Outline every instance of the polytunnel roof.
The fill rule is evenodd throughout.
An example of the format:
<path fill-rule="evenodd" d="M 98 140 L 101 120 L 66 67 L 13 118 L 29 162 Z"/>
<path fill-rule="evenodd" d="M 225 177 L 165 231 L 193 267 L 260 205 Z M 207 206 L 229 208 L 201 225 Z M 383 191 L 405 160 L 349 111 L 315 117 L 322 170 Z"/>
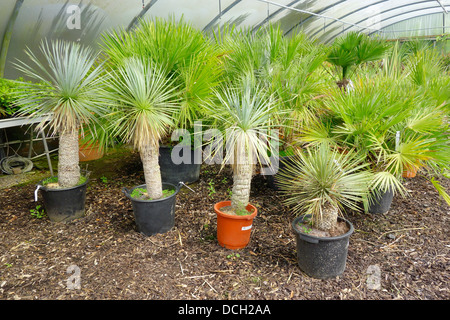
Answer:
<path fill-rule="evenodd" d="M 139 18 L 166 17 L 173 15 L 178 18 L 182 16 L 197 28 L 208 31 L 229 23 L 233 23 L 240 27 L 256 29 L 269 23 L 278 23 L 287 35 L 301 29 L 311 36 L 327 42 L 348 31 L 360 31 L 370 34 L 378 33 L 382 35 L 388 33 L 385 29 L 403 21 L 425 16 L 432 16 L 439 20 L 439 34 L 448 32 L 450 25 L 450 0 L 375 0 L 369 1 L 347 0 L 175 0 L 11 0 L 2 0 L 0 15 L 0 42 L 7 34 L 11 35 L 8 51 L 7 62 L 16 56 L 20 58 L 25 47 L 35 48 L 42 38 L 62 38 L 94 45 L 101 33 L 118 27 L 131 28 L 136 25 Z M 6 74 L 11 71 L 11 66 L 6 66 Z M 76 14 L 81 16 L 76 25 Z M 4 47 L 4 40 L 0 45 Z"/>
<path fill-rule="evenodd" d="M 355 31 L 360 31 L 371 34 L 377 32 L 383 32 L 383 29 L 387 27 L 402 21 L 421 16 L 441 13 L 446 15 L 450 9 L 450 0 L 429 0 L 425 1 L 397 0 L 385 0 L 363 1 L 348 0 L 332 1 L 321 0 L 315 1 L 306 1 L 305 9 L 301 8 L 305 1 L 271 1 L 257 0 L 279 7 L 284 10 L 294 11 L 304 14 L 305 18 L 300 20 L 297 24 L 290 27 L 287 31 L 287 34 L 296 27 L 302 27 L 306 32 L 312 36 L 319 35 L 326 35 L 324 38 L 328 40 L 332 39 L 350 30 Z M 277 14 L 283 14 L 280 10 Z"/>

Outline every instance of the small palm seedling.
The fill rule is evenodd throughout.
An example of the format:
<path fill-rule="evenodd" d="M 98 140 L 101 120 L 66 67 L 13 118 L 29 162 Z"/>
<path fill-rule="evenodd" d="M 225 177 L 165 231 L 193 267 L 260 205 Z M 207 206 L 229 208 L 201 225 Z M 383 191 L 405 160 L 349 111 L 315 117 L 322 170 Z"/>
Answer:
<path fill-rule="evenodd" d="M 45 212 L 41 205 L 37 205 L 34 209 L 30 209 L 30 213 L 32 217 L 39 219 L 43 218 L 45 216 Z"/>

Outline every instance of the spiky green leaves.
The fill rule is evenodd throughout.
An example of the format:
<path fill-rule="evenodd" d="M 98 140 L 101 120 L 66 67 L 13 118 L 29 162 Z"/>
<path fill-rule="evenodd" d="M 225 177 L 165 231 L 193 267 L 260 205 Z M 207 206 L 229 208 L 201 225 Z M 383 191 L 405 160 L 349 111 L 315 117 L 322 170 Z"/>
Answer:
<path fill-rule="evenodd" d="M 361 156 L 351 151 L 345 154 L 331 149 L 326 143 L 319 146 L 306 149 L 297 153 L 284 169 L 280 170 L 276 178 L 281 192 L 285 196 L 284 203 L 289 205 L 295 214 L 310 214 L 315 226 L 319 225 L 322 220 L 327 219 L 324 215 L 329 211 L 324 208 L 340 208 L 347 207 L 357 210 L 359 203 L 367 199 L 370 184 L 373 175 L 367 170 L 367 165 L 362 160 Z"/>
<path fill-rule="evenodd" d="M 233 151 L 228 153 L 224 159 L 223 163 L 234 163 L 235 165 L 239 163 L 238 159 L 231 159 L 237 154 L 236 150 L 245 150 L 247 157 L 251 160 L 255 159 L 260 163 L 269 163 L 268 155 L 279 150 L 271 150 L 271 145 L 268 141 L 273 141 L 279 139 L 274 130 L 277 125 L 277 119 L 274 115 L 277 106 L 277 102 L 274 97 L 265 93 L 263 89 L 253 84 L 249 81 L 245 81 L 241 86 L 234 88 L 225 88 L 221 91 L 217 93 L 217 102 L 207 107 L 208 116 L 214 121 L 213 125 L 223 133 L 226 143 L 227 150 Z M 257 164 L 254 161 L 252 165 Z"/>
<path fill-rule="evenodd" d="M 132 143 L 139 151 L 147 144 L 157 145 L 163 136 L 167 135 L 174 124 L 174 114 L 179 110 L 179 105 L 175 103 L 176 99 L 176 88 L 171 80 L 160 67 L 150 61 L 133 58 L 128 58 L 119 69 L 108 72 L 105 83 L 106 89 L 104 99 L 109 102 L 113 111 L 110 115 L 110 128 L 127 143 Z"/>
<path fill-rule="evenodd" d="M 359 65 L 366 62 L 378 60 L 382 58 L 388 48 L 387 43 L 379 40 L 373 39 L 362 33 L 350 32 L 336 39 L 332 46 L 327 59 L 330 63 L 342 69 L 342 76 L 341 80 L 348 78 L 352 67 Z"/>
<path fill-rule="evenodd" d="M 49 124 L 54 131 L 60 133 L 77 131 L 82 124 L 87 124 L 94 120 L 96 115 L 104 113 L 105 109 L 99 97 L 99 75 L 101 71 L 101 65 L 96 65 L 97 54 L 91 49 L 75 43 L 56 40 L 52 42 L 43 41 L 40 46 L 40 53 L 43 58 L 39 59 L 37 55 L 29 50 L 25 51 L 31 63 L 27 63 L 20 61 L 16 64 L 17 69 L 25 76 L 39 83 L 22 82 L 18 88 L 17 103 L 22 106 L 21 115 L 27 115 L 36 116 L 49 115 Z M 42 127 L 47 123 L 43 122 L 39 126 Z"/>

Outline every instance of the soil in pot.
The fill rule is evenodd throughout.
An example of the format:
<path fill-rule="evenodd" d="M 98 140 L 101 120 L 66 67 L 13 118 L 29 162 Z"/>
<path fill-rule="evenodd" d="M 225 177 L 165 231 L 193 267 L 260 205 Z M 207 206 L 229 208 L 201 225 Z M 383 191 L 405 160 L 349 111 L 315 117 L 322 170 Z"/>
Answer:
<path fill-rule="evenodd" d="M 164 233 L 170 230 L 174 227 L 176 196 L 179 190 L 175 185 L 168 183 L 163 183 L 163 190 L 165 190 L 166 197 L 155 200 L 144 200 L 149 197 L 145 195 L 146 187 L 145 185 L 141 185 L 129 190 L 124 187 L 123 191 L 127 197 L 131 200 L 136 224 L 138 231 L 144 235 L 149 236 L 160 233 Z"/>
<path fill-rule="evenodd" d="M 345 270 L 349 243 L 349 238 L 354 230 L 353 225 L 347 220 L 340 217 L 338 223 L 339 227 L 326 236 L 318 236 L 314 235 L 310 232 L 304 232 L 303 223 L 305 217 L 300 216 L 293 220 L 292 225 L 293 230 L 296 236 L 297 248 L 297 261 L 300 269 L 308 275 L 314 278 L 323 279 L 333 278 L 342 274 Z M 342 221 L 346 225 L 342 228 Z M 347 231 L 342 234 L 346 229 Z M 339 235 L 333 235 L 339 233 Z"/>
<path fill-rule="evenodd" d="M 239 215 L 234 212 L 230 212 L 231 205 L 231 201 L 223 201 L 215 204 L 214 209 L 217 215 L 217 239 L 220 245 L 223 247 L 234 250 L 243 248 L 247 246 L 250 240 L 250 237 L 253 224 L 253 220 L 257 214 L 257 208 L 250 204 L 249 203 L 246 207 L 248 214 L 243 215 Z M 230 213 L 226 213 L 227 210 Z"/>
<path fill-rule="evenodd" d="M 326 231 L 314 228 L 309 221 L 305 220 L 300 223 L 300 222 L 295 226 L 299 232 L 302 232 L 309 235 L 319 237 L 332 237 L 339 236 L 348 232 L 349 231 L 349 227 L 345 221 L 338 221 L 336 225 L 331 229 Z"/>
<path fill-rule="evenodd" d="M 86 176 L 81 176 L 80 181 L 76 186 L 69 188 L 61 188 L 57 182 L 57 177 L 52 177 L 45 179 L 38 183 L 38 187 L 41 191 L 43 198 L 45 211 L 51 222 L 68 222 L 83 217 L 85 212 L 85 208 L 86 194 L 88 179 Z"/>

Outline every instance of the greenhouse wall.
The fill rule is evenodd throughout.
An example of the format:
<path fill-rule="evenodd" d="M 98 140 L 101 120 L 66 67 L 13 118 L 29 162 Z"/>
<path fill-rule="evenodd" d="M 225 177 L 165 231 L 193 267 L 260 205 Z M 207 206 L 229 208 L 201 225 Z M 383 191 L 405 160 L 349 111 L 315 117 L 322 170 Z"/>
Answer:
<path fill-rule="evenodd" d="M 307 34 L 324 42 L 330 42 L 336 37 L 348 31 L 359 31 L 372 34 L 376 33 L 389 34 L 389 38 L 436 33 L 449 33 L 450 19 L 448 12 L 450 8 L 450 0 L 428 1 L 385 0 L 371 1 L 341 0 L 334 1 L 324 0 L 189 0 L 77 0 L 0 0 L 0 37 L 2 52 L 0 59 L 0 67 L 4 64 L 4 78 L 15 78 L 19 76 L 12 64 L 16 58 L 25 60 L 24 50 L 27 46 L 32 50 L 36 49 L 41 40 L 45 38 L 49 39 L 60 38 L 97 46 L 101 34 L 115 28 L 131 29 L 141 17 L 149 18 L 174 16 L 178 18 L 182 17 L 201 30 L 209 31 L 228 23 L 244 28 L 256 29 L 268 23 L 279 23 L 287 36 L 299 30 L 304 30 Z M 429 30 L 412 31 L 425 28 Z"/>

